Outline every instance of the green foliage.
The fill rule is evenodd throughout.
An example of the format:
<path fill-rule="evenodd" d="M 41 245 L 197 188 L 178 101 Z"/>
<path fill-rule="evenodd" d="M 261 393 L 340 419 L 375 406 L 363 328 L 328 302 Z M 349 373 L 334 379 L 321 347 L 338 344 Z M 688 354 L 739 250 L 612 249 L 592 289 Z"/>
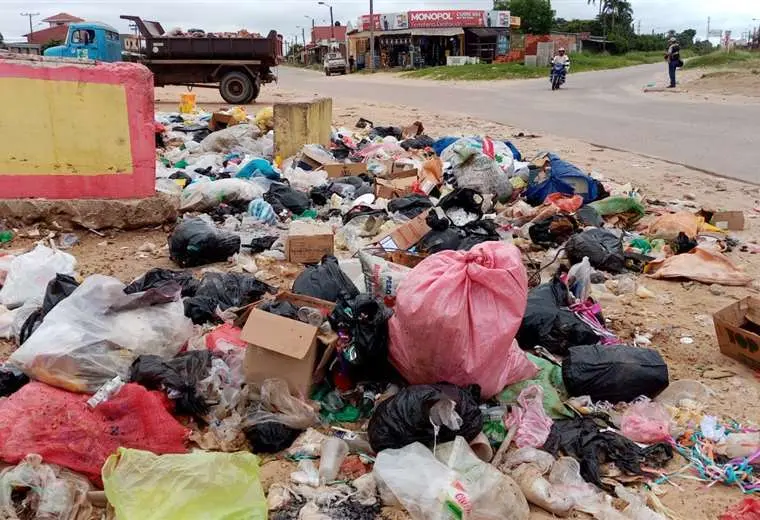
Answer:
<path fill-rule="evenodd" d="M 512 15 L 520 17 L 522 21 L 521 29 L 524 33 L 531 34 L 548 34 L 552 28 L 554 17 L 554 11 L 552 10 L 550 0 L 510 0 L 507 4 Z"/>
<path fill-rule="evenodd" d="M 55 40 L 50 40 L 41 46 L 41 51 L 42 53 L 49 48 L 59 46 L 64 44 L 65 43 L 61 40 L 57 40 L 53 39 Z"/>
<path fill-rule="evenodd" d="M 694 43 L 693 49 L 696 54 L 700 55 L 709 54 L 714 50 L 714 46 L 712 44 L 709 40 L 701 40 L 703 41 L 698 41 Z"/>
<path fill-rule="evenodd" d="M 496 10 L 509 10 L 509 0 L 494 0 L 493 3 L 493 9 Z"/>
<path fill-rule="evenodd" d="M 741 64 L 745 62 L 758 60 L 758 55 L 754 53 L 743 51 L 726 52 L 721 50 L 715 52 L 693 58 L 687 62 L 685 68 L 721 67 Z"/>
<path fill-rule="evenodd" d="M 693 29 L 688 29 L 680 33 L 675 36 L 677 39 L 681 48 L 684 49 L 692 48 L 694 44 L 694 39 L 697 33 L 697 31 Z"/>

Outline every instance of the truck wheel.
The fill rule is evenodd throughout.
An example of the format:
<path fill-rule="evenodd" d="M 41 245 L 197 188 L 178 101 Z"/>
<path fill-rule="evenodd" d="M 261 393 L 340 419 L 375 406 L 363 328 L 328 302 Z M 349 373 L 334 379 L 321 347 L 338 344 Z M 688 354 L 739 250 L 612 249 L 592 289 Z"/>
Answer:
<path fill-rule="evenodd" d="M 244 101 L 243 104 L 251 104 L 255 102 L 258 97 L 260 93 L 260 87 L 259 85 L 254 83 L 253 86 L 252 92 L 249 98 Z"/>
<path fill-rule="evenodd" d="M 253 96 L 255 86 L 253 80 L 248 75 L 241 72 L 234 71 L 226 74 L 222 79 L 220 86 L 220 92 L 222 97 L 227 103 L 235 105 L 247 103 Z"/>

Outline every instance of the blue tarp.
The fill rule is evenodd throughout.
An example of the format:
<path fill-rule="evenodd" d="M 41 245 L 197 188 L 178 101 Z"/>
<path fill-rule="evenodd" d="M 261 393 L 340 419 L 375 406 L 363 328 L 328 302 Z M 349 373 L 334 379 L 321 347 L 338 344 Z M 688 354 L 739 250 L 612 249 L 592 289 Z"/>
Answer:
<path fill-rule="evenodd" d="M 548 177 L 538 184 L 531 184 L 526 191 L 526 199 L 529 204 L 536 206 L 542 204 L 551 193 L 561 193 L 567 195 L 573 195 L 577 194 L 582 196 L 586 204 L 597 200 L 599 193 L 597 182 L 574 165 L 561 159 L 557 155 L 549 153 L 548 157 L 551 168 Z"/>

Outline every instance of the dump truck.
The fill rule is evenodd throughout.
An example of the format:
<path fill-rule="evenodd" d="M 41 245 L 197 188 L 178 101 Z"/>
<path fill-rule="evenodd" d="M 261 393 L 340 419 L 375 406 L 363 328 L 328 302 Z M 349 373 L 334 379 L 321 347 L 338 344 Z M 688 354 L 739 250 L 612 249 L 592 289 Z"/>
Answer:
<path fill-rule="evenodd" d="M 282 60 L 282 37 L 272 30 L 266 38 L 252 36 L 218 37 L 212 35 L 174 36 L 167 34 L 159 22 L 143 20 L 139 17 L 125 15 L 120 18 L 130 21 L 137 30 L 137 35 L 126 38 L 122 45 L 117 30 L 103 24 L 86 22 L 71 24 L 64 45 L 45 50 L 45 56 L 69 57 L 105 61 L 127 61 L 141 63 L 153 72 L 156 86 L 180 85 L 189 87 L 218 88 L 222 97 L 227 103 L 236 105 L 252 103 L 258 96 L 262 85 L 277 80 L 273 70 Z"/>

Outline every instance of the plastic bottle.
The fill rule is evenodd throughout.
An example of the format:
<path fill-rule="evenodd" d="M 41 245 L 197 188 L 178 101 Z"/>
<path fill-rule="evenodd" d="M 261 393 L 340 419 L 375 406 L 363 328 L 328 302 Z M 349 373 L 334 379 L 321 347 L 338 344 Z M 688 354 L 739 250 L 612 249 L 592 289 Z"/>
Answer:
<path fill-rule="evenodd" d="M 100 404 L 108 400 L 120 390 L 125 383 L 118 375 L 106 383 L 87 401 L 87 405 L 91 408 L 95 408 Z"/>
<path fill-rule="evenodd" d="M 341 465 L 348 454 L 350 450 L 348 444 L 343 440 L 336 437 L 329 437 L 322 442 L 321 451 L 321 455 L 319 470 L 319 480 L 322 485 L 335 481 L 339 472 Z"/>

